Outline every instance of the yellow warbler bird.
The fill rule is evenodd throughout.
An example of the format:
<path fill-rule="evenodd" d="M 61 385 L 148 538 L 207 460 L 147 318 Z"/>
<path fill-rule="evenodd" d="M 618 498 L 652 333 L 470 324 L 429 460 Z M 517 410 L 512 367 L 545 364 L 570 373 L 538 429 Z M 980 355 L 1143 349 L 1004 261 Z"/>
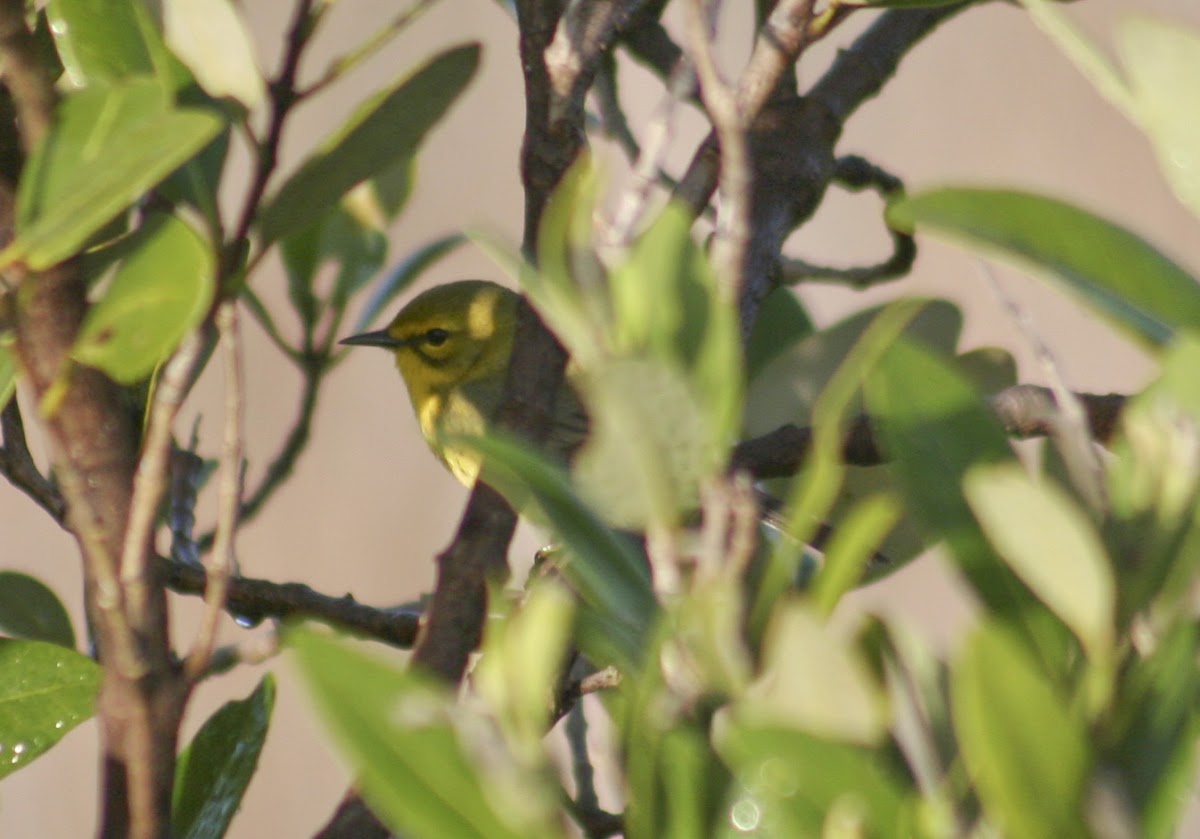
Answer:
<path fill-rule="evenodd" d="M 407 389 L 423 435 L 433 451 L 459 481 L 470 487 L 479 475 L 481 459 L 475 450 L 445 445 L 447 436 L 482 436 L 500 403 L 513 344 L 519 295 L 503 286 L 485 280 L 464 280 L 433 287 L 410 301 L 384 329 L 348 337 L 341 344 L 379 347 L 392 351 Z M 563 463 L 587 435 L 588 419 L 570 386 L 560 388 L 551 433 L 544 450 Z"/>

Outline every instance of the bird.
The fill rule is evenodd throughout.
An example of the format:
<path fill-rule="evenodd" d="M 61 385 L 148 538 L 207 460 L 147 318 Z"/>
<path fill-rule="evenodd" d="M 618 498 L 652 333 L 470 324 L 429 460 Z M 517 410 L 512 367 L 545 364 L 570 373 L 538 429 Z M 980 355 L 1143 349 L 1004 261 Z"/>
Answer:
<path fill-rule="evenodd" d="M 453 438 L 483 437 L 501 401 L 515 334 L 519 294 L 497 283 L 479 279 L 467 279 L 434 286 L 408 302 L 384 329 L 350 336 L 339 343 L 351 346 L 373 346 L 391 351 L 406 388 L 423 437 L 436 456 L 461 483 L 471 488 L 479 476 L 483 460 L 476 450 L 453 442 Z M 549 436 L 542 452 L 564 466 L 587 436 L 589 418 L 569 383 L 560 388 Z"/>
<path fill-rule="evenodd" d="M 431 287 L 407 303 L 384 329 L 350 336 L 340 341 L 343 345 L 376 347 L 392 352 L 426 443 L 452 475 L 470 489 L 483 470 L 483 458 L 477 450 L 460 442 L 464 439 L 484 436 L 501 401 L 514 341 L 519 294 L 491 280 L 465 279 Z M 549 434 L 541 453 L 559 465 L 566 466 L 588 437 L 589 417 L 570 380 L 578 372 L 569 363 L 566 383 L 559 389 Z M 788 530 L 779 501 L 756 487 L 762 523 L 770 529 L 784 533 Z M 820 523 L 812 546 L 819 550 L 833 531 L 827 523 Z M 887 557 L 875 552 L 871 564 L 877 568 L 891 565 Z"/>

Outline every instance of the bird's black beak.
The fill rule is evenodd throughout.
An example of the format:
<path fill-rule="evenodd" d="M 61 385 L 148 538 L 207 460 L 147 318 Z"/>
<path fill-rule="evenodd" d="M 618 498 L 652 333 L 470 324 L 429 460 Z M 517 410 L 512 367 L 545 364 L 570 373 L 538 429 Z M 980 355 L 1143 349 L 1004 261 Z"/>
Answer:
<path fill-rule="evenodd" d="M 406 342 L 389 334 L 387 330 L 379 330 L 371 332 L 363 333 L 343 339 L 339 343 L 343 345 L 358 346 L 371 346 L 394 350 L 399 347 L 404 346 Z"/>

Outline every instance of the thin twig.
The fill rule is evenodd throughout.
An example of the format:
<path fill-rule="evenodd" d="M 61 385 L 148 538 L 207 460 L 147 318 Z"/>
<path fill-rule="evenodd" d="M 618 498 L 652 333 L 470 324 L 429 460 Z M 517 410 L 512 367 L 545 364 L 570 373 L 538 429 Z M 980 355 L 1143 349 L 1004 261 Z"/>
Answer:
<path fill-rule="evenodd" d="M 354 49 L 330 62 L 324 74 L 314 82 L 297 93 L 297 100 L 306 99 L 318 93 L 375 54 L 394 37 L 434 4 L 435 0 L 418 0 L 411 7 L 401 12 Z"/>
<path fill-rule="evenodd" d="M 24 424 L 15 394 L 0 414 L 0 427 L 3 433 L 3 446 L 0 450 L 0 470 L 12 484 L 23 492 L 49 513 L 60 526 L 64 525 L 65 505 L 62 497 L 53 483 L 40 472 L 32 458 L 25 435 Z"/>
<path fill-rule="evenodd" d="M 610 246 L 623 247 L 628 245 L 649 201 L 654 186 L 664 178 L 663 166 L 674 132 L 675 117 L 680 101 L 691 94 L 695 87 L 695 75 L 689 63 L 680 62 L 668 77 L 666 92 L 657 105 L 644 131 L 645 141 L 640 150 L 635 152 L 635 162 L 630 182 L 618 200 L 608 225 L 607 242 Z M 619 113 L 619 104 L 615 103 L 608 108 L 602 108 L 602 112 L 615 109 Z"/>
<path fill-rule="evenodd" d="M 227 672 L 240 665 L 255 665 L 265 663 L 278 655 L 281 645 L 279 634 L 273 626 L 269 631 L 241 642 L 220 647 L 214 649 L 204 672 L 197 677 L 197 681 Z"/>
<path fill-rule="evenodd" d="M 1095 446 L 1084 409 L 1078 397 L 1068 388 L 1060 365 L 1037 329 L 1029 312 L 1004 290 L 990 265 L 981 263 L 983 273 L 997 298 L 1024 335 L 1049 382 L 1057 408 L 1051 419 L 1051 436 L 1059 450 L 1072 481 L 1095 515 L 1103 516 L 1108 507 L 1104 464 Z"/>
<path fill-rule="evenodd" d="M 892 241 L 893 251 L 884 261 L 871 265 L 846 268 L 816 265 L 800 259 L 781 257 L 778 264 L 777 278 L 778 284 L 789 285 L 806 282 L 838 283 L 860 290 L 907 275 L 916 257 L 916 245 L 913 235 L 888 227 L 887 231 Z M 886 200 L 904 188 L 900 179 L 864 158 L 854 155 L 839 157 L 835 162 L 833 181 L 849 191 L 873 190 Z"/>
<path fill-rule="evenodd" d="M 216 640 L 220 618 L 234 566 L 234 548 L 240 503 L 245 388 L 237 301 L 227 301 L 218 308 L 216 321 L 223 350 L 225 382 L 225 416 L 222 451 L 219 464 L 218 505 L 215 543 L 208 565 L 204 616 L 193 647 L 185 662 L 185 677 L 192 682 L 207 669 Z"/>
<path fill-rule="evenodd" d="M 751 175 L 745 111 L 733 91 L 725 82 L 716 64 L 712 48 L 717 4 L 707 10 L 705 0 L 691 0 L 685 7 L 689 53 L 700 84 L 701 96 L 717 135 L 720 156 L 719 175 L 721 205 L 717 218 L 716 238 L 712 251 L 712 260 L 725 301 L 736 302 L 743 283 L 744 259 L 749 240 Z"/>
<path fill-rule="evenodd" d="M 229 579 L 225 610 L 248 624 L 270 619 L 314 619 L 329 624 L 356 635 L 377 640 L 402 649 L 410 649 L 416 640 L 423 613 L 419 607 L 409 606 L 382 608 L 361 604 L 349 595 L 338 597 L 322 594 L 301 583 L 278 583 L 266 580 L 239 576 Z M 207 573 L 201 568 L 165 558 L 158 558 L 158 572 L 171 591 L 182 594 L 203 596 L 207 588 Z"/>
<path fill-rule="evenodd" d="M 604 3 L 571 2 L 567 4 L 557 22 L 553 37 L 543 53 L 550 86 L 549 126 L 565 118 L 577 120 L 576 109 L 581 108 L 603 55 L 608 53 L 614 40 L 647 0 L 612 0 Z"/>
<path fill-rule="evenodd" d="M 152 534 L 166 487 L 173 423 L 191 384 L 204 341 L 201 331 L 194 331 L 186 337 L 164 367 L 156 386 L 141 454 L 135 474 L 129 521 L 126 531 L 121 566 L 121 581 L 126 586 L 138 586 L 146 578 Z"/>
<path fill-rule="evenodd" d="M 731 461 L 731 469 L 744 470 L 756 478 L 781 477 L 796 474 L 803 465 L 811 449 L 813 428 L 788 424 L 756 438 L 742 442 L 735 448 Z M 988 399 L 989 406 L 1007 434 L 1018 439 L 1050 435 L 1054 433 L 1058 409 L 1051 389 L 1025 384 L 1007 388 Z M 849 423 L 844 433 L 842 455 L 847 465 L 874 466 L 887 462 L 886 453 L 879 447 L 870 419 L 861 415 Z M 1111 439 L 1116 429 L 1119 417 L 1128 397 L 1118 394 L 1075 394 L 1086 415 L 1087 425 L 1095 439 L 1103 442 Z"/>
<path fill-rule="evenodd" d="M 254 169 L 235 231 L 225 250 L 225 258 L 221 267 L 221 280 L 226 279 L 236 273 L 245 248 L 246 241 L 268 183 L 278 163 L 279 146 L 285 121 L 291 110 L 299 100 L 296 84 L 300 58 L 328 4 L 323 3 L 313 12 L 314 0 L 298 0 L 289 29 L 280 71 L 270 86 L 270 114 L 266 136 L 257 146 Z"/>
<path fill-rule="evenodd" d="M 619 687 L 622 681 L 621 673 L 614 666 L 610 666 L 573 679 L 569 673 L 564 677 L 556 691 L 551 718 L 552 725 L 562 719 L 583 696 Z"/>
<path fill-rule="evenodd" d="M 761 517 L 757 495 L 748 476 L 743 473 L 735 473 L 729 476 L 709 482 L 701 488 L 701 502 L 703 514 L 697 569 L 702 578 L 713 579 L 719 575 L 740 578 L 754 556 Z"/>
<path fill-rule="evenodd" d="M 571 756 L 571 769 L 576 788 L 575 799 L 577 806 L 586 809 L 598 809 L 598 799 L 595 787 L 595 772 L 590 759 L 587 738 L 588 727 L 583 702 L 576 702 L 567 715 L 564 731 Z"/>
<path fill-rule="evenodd" d="M 835 61 L 810 90 L 807 96 L 820 105 L 841 124 L 860 106 L 878 93 L 895 72 L 901 59 L 922 39 L 942 23 L 971 5 L 971 0 L 961 3 L 935 7 L 890 10 L 881 15 L 847 48 L 840 50 Z"/>
<path fill-rule="evenodd" d="M 627 159 L 633 163 L 641 154 L 641 148 L 629 125 L 628 120 L 621 106 L 615 56 L 611 52 L 605 54 L 599 64 L 593 86 L 592 93 L 599 111 L 601 127 L 605 136 L 615 141 L 621 148 Z"/>

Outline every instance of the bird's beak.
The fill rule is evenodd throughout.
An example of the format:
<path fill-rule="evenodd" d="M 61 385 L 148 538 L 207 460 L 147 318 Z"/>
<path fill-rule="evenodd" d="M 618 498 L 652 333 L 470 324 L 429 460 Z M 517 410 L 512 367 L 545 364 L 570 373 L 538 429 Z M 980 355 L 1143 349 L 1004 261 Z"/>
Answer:
<path fill-rule="evenodd" d="M 356 335 L 343 339 L 339 343 L 343 345 L 360 346 L 371 346 L 394 350 L 406 344 L 405 340 L 394 337 L 386 329 Z"/>

